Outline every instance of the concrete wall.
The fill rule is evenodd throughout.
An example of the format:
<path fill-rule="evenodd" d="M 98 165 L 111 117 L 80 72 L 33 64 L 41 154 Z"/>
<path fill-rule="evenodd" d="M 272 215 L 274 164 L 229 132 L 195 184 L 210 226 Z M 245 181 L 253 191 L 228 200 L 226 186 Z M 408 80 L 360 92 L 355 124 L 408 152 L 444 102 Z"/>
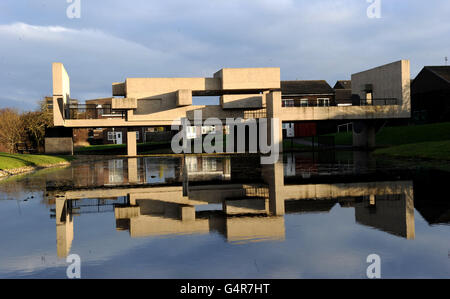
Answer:
<path fill-rule="evenodd" d="M 48 154 L 56 154 L 73 155 L 73 141 L 72 137 L 61 137 L 51 138 L 47 137 L 46 139 L 45 137 L 45 153 Z"/>
<path fill-rule="evenodd" d="M 410 70 L 410 64 L 409 60 L 401 60 L 396 62 L 377 67 L 369 70 L 353 74 L 351 78 L 352 82 L 352 94 L 360 97 L 360 99 L 366 99 L 366 95 L 365 88 L 367 84 L 373 85 L 372 96 L 374 99 L 395 98 L 399 100 L 403 115 L 409 115 L 406 117 L 410 117 L 411 110 L 410 83 L 411 79 Z"/>
<path fill-rule="evenodd" d="M 138 99 L 138 106 L 134 114 L 147 114 L 175 108 L 178 106 L 178 90 L 193 90 L 197 91 L 220 90 L 220 80 L 211 78 L 127 78 L 125 82 L 126 86 L 126 96 L 129 97 Z"/>
<path fill-rule="evenodd" d="M 134 98 L 113 98 L 111 99 L 112 109 L 136 109 L 137 107 L 137 100 Z"/>
<path fill-rule="evenodd" d="M 224 95 L 220 97 L 220 103 L 223 109 L 239 109 L 258 108 L 262 108 L 263 106 L 263 95 L 261 94 L 249 94 L 247 95 Z"/>
<path fill-rule="evenodd" d="M 62 63 L 52 63 L 53 87 L 53 106 L 54 126 L 62 126 L 64 123 L 64 110 L 63 112 L 64 104 L 68 103 L 70 99 L 70 80 L 68 75 Z"/>
<path fill-rule="evenodd" d="M 364 225 L 374 227 L 408 239 L 415 239 L 414 210 L 414 206 L 413 199 L 403 194 L 399 194 L 397 199 L 393 199 L 392 197 L 384 198 L 381 196 L 373 197 L 373 202 L 371 203 L 366 200 L 355 204 L 355 221 Z"/>
<path fill-rule="evenodd" d="M 132 98 L 138 99 L 137 108 L 133 114 L 140 115 L 149 114 L 167 110 L 182 106 L 192 105 L 192 92 L 202 92 L 213 91 L 219 93 L 228 90 L 261 90 L 276 89 L 280 88 L 280 68 L 227 68 L 221 70 L 214 75 L 214 78 L 127 78 L 125 83 L 113 83 L 113 95 L 121 95 Z M 262 95 L 244 96 L 227 96 L 223 100 L 224 103 L 233 102 L 228 108 L 261 108 L 263 104 Z"/>
<path fill-rule="evenodd" d="M 225 68 L 214 74 L 214 78 L 220 78 L 221 82 L 221 89 L 226 90 L 253 89 L 280 89 L 280 68 Z"/>

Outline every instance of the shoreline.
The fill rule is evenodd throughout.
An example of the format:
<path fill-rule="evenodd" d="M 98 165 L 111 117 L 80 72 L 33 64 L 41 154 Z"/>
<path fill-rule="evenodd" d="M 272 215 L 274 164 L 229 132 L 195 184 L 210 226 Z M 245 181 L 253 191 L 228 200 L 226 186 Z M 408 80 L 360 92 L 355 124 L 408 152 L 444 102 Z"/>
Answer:
<path fill-rule="evenodd" d="M 27 166 L 17 168 L 9 169 L 0 169 L 0 181 L 4 179 L 12 177 L 18 175 L 28 174 L 43 169 L 53 168 L 58 167 L 68 166 L 72 163 L 70 162 L 62 162 L 58 163 L 45 165 Z"/>
<path fill-rule="evenodd" d="M 0 181 L 4 180 L 4 179 L 19 175 L 28 174 L 44 169 L 60 167 L 66 167 L 75 164 L 101 160 L 105 160 L 119 158 L 126 158 L 155 157 L 178 157 L 186 155 L 199 155 L 197 154 L 156 154 L 144 154 L 132 157 L 124 155 L 75 155 L 73 160 L 69 161 L 43 165 L 27 166 L 9 169 L 0 169 Z M 450 171 L 450 160 L 445 162 L 446 165 L 442 165 L 442 160 L 437 159 L 409 156 L 409 157 L 378 153 L 374 156 L 391 160 L 395 160 L 399 162 L 416 163 L 422 167 L 431 168 L 437 168 L 446 171 Z M 211 156 L 232 155 L 237 153 L 203 153 L 202 156 Z M 441 167 L 437 166 L 441 161 Z M 296 150 L 291 152 L 297 152 Z"/>

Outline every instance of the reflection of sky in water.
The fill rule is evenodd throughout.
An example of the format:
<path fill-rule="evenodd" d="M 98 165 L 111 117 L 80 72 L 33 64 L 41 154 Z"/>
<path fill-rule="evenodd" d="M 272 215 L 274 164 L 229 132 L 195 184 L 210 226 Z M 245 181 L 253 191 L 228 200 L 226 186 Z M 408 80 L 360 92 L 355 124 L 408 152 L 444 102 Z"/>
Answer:
<path fill-rule="evenodd" d="M 450 260 L 448 256 L 450 248 L 450 230 L 448 225 L 429 225 L 417 209 L 413 210 L 415 226 L 415 238 L 411 240 L 356 222 L 356 208 L 334 204 L 329 212 L 313 212 L 289 213 L 284 216 L 284 239 L 275 241 L 235 243 L 227 242 L 226 232 L 212 231 L 202 234 L 152 236 L 132 239 L 129 232 L 116 230 L 116 220 L 112 209 L 99 208 L 100 213 L 95 213 L 95 208 L 81 208 L 79 216 L 73 216 L 74 238 L 70 252 L 78 254 L 82 257 L 82 277 L 205 278 L 338 278 L 365 278 L 367 265 L 366 259 L 369 254 L 375 253 L 381 256 L 383 278 L 409 277 L 450 277 Z M 55 219 L 50 217 L 53 205 L 44 204 L 42 191 L 5 194 L 0 191 L 0 199 L 9 198 L 13 200 L 0 200 L 0 277 L 46 277 L 65 278 L 66 260 L 56 258 Z M 164 160 L 164 167 L 154 159 L 144 160 L 140 167 L 144 167 L 148 183 L 163 183 L 176 177 L 177 165 L 175 160 Z M 196 211 L 202 213 L 206 211 L 221 210 L 222 204 L 196 205 Z M 383 205 L 379 204 L 375 213 L 383 213 Z M 96 201 L 87 199 L 84 204 L 95 205 Z M 386 198 L 385 202 L 389 205 L 395 199 Z M 365 209 L 364 204 L 357 209 Z"/>
<path fill-rule="evenodd" d="M 82 256 L 82 278 L 95 277 L 202 278 L 250 278 L 254 277 L 269 278 L 325 277 L 346 278 L 353 277 L 364 278 L 367 265 L 364 259 L 371 253 L 378 253 L 382 259 L 382 274 L 384 278 L 401 277 L 449 277 L 450 267 L 447 255 L 450 235 L 447 226 L 430 227 L 420 216 L 416 217 L 416 239 L 411 241 L 363 226 L 355 224 L 353 211 L 335 206 L 329 214 L 285 215 L 286 239 L 281 242 L 274 241 L 242 244 L 238 245 L 227 243 L 220 234 L 194 235 L 139 238 L 130 238 L 127 232 L 116 231 L 113 213 L 83 215 L 75 218 L 75 238 L 71 252 Z M 54 221 L 48 218 L 48 211 L 36 199 L 22 206 L 22 215 L 18 214 L 17 202 L 3 200 L 0 205 L 2 219 L 0 253 L 0 277 L 65 277 L 65 261 L 56 259 Z"/>

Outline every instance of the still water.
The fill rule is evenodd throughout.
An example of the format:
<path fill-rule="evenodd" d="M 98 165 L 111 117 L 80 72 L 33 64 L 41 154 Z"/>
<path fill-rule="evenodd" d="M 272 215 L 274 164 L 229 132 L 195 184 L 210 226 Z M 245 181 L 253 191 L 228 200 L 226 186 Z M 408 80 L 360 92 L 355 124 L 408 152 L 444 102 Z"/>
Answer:
<path fill-rule="evenodd" d="M 366 278 L 368 254 L 377 254 L 381 257 L 381 278 L 450 278 L 450 200 L 448 192 L 450 173 L 405 167 L 374 160 L 369 154 L 356 152 L 284 154 L 275 165 L 261 165 L 259 156 L 205 156 L 125 158 L 76 163 L 67 168 L 46 170 L 0 182 L 0 278 L 66 278 L 66 257 L 72 254 L 81 256 L 81 278 Z"/>

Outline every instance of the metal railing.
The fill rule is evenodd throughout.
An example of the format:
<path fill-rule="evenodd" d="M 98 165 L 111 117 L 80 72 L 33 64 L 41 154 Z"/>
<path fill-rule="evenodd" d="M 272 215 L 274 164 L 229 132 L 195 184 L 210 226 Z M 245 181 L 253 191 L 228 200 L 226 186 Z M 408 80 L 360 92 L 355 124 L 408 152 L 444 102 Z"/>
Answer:
<path fill-rule="evenodd" d="M 353 122 L 349 122 L 351 123 L 342 124 L 337 126 L 337 133 L 340 133 L 342 131 L 349 132 L 353 130 Z M 341 129 L 344 128 L 344 130 Z"/>
<path fill-rule="evenodd" d="M 295 99 L 282 99 L 282 107 L 324 107 L 337 106 L 336 102 L 331 100 L 317 99 L 312 100 L 312 99 L 307 100 Z M 394 105 L 398 105 L 399 103 L 398 99 L 394 98 L 378 98 L 370 100 L 364 99 L 353 101 L 352 106 L 379 106 Z"/>
<path fill-rule="evenodd" d="M 113 110 L 110 104 L 97 105 L 95 104 L 71 104 L 66 106 L 66 119 L 95 119 L 118 118 L 125 118 L 125 114 L 126 114 L 124 110 Z"/>
<path fill-rule="evenodd" d="M 260 108 L 262 109 L 254 110 L 250 110 L 244 111 L 244 119 L 254 119 L 267 118 L 267 112 L 266 108 Z"/>
<path fill-rule="evenodd" d="M 399 103 L 399 101 L 395 98 L 379 98 L 370 100 L 364 99 L 360 100 L 360 106 L 379 106 L 394 105 L 398 105 Z"/>
<path fill-rule="evenodd" d="M 310 99 L 306 100 L 296 99 L 283 99 L 282 102 L 282 107 L 323 107 L 336 106 L 336 104 L 332 101 L 330 99 L 326 100 L 322 99 Z"/>

